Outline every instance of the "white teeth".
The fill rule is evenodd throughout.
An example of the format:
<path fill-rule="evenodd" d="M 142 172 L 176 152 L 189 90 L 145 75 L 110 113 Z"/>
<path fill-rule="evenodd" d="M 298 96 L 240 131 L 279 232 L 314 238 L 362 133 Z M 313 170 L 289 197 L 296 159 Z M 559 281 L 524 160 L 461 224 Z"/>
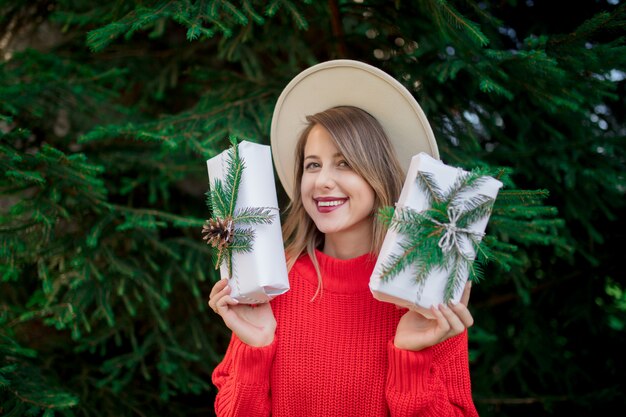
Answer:
<path fill-rule="evenodd" d="M 325 207 L 332 206 L 336 206 L 341 204 L 345 201 L 341 200 L 337 200 L 333 201 L 320 201 L 318 202 L 318 206 Z"/>

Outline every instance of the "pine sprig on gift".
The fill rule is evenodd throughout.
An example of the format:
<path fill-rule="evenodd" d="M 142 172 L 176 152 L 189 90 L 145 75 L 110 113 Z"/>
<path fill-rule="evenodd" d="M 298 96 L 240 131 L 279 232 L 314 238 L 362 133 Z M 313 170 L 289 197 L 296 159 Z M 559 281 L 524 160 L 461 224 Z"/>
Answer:
<path fill-rule="evenodd" d="M 465 201 L 464 207 L 465 207 L 467 211 L 463 212 L 460 216 L 457 222 L 461 227 L 465 227 L 476 222 L 482 218 L 489 216 L 492 211 L 494 200 L 484 195 L 476 195 Z"/>
<path fill-rule="evenodd" d="M 252 244 L 254 240 L 255 234 L 254 230 L 246 228 L 247 229 L 237 229 L 237 233 L 233 240 L 233 242 L 230 246 L 230 249 L 235 252 L 242 252 L 247 253 L 252 250 Z"/>
<path fill-rule="evenodd" d="M 238 224 L 271 224 L 273 217 L 273 215 L 270 209 L 263 207 L 259 208 L 255 208 L 245 207 L 247 208 L 240 209 L 237 213 L 236 219 Z"/>
<path fill-rule="evenodd" d="M 447 270 L 448 276 L 444 291 L 444 301 L 450 301 L 459 290 L 462 282 L 469 272 L 470 279 L 476 279 L 483 275 L 480 263 L 488 258 L 489 251 L 481 247 L 482 234 L 476 234 L 466 228 L 480 219 L 490 215 L 495 200 L 485 195 L 478 194 L 468 198 L 467 195 L 478 188 L 488 179 L 481 170 L 461 173 L 447 190 L 442 190 L 432 173 L 418 170 L 415 183 L 426 197 L 429 208 L 420 213 L 408 207 L 397 208 L 385 207 L 379 210 L 378 217 L 386 226 L 403 236 L 399 244 L 401 250 L 391 255 L 383 266 L 380 277 L 384 281 L 388 281 L 407 268 L 413 267 L 418 294 L 423 287 L 428 276 L 436 269 Z M 473 253 L 464 252 L 460 243 L 460 239 L 466 239 L 473 249 Z"/>
<path fill-rule="evenodd" d="M 418 171 L 416 178 L 417 186 L 428 191 L 425 195 L 427 199 L 426 203 L 429 205 L 433 203 L 433 201 L 443 201 L 445 197 L 443 190 L 441 190 L 434 177 L 433 173 Z"/>
<path fill-rule="evenodd" d="M 245 167 L 244 160 L 240 157 L 236 137 L 230 137 L 231 146 L 225 159 L 226 169 L 224 180 L 214 179 L 210 190 L 207 194 L 207 204 L 212 214 L 212 218 L 206 221 L 203 227 L 204 240 L 216 249 L 213 253 L 213 260 L 216 270 L 225 262 L 229 277 L 232 276 L 232 252 L 251 252 L 255 234 L 254 229 L 237 227 L 240 225 L 247 225 L 270 224 L 275 218 L 271 208 L 265 207 L 246 207 L 235 210 L 241 180 Z"/>
<path fill-rule="evenodd" d="M 225 191 L 221 180 L 214 181 L 212 192 L 207 192 L 207 204 L 210 209 L 217 217 L 224 218 L 228 215 L 224 214 L 228 212 L 228 201 L 226 196 L 230 193 Z"/>
<path fill-rule="evenodd" d="M 214 179 L 211 191 L 209 191 L 208 196 L 209 207 L 215 216 L 223 219 L 230 218 L 233 216 L 242 173 L 245 166 L 243 160 L 239 157 L 239 153 L 237 145 L 237 139 L 231 136 L 230 141 L 232 146 L 229 150 L 225 161 L 227 168 L 226 174 L 223 181 L 220 179 Z"/>

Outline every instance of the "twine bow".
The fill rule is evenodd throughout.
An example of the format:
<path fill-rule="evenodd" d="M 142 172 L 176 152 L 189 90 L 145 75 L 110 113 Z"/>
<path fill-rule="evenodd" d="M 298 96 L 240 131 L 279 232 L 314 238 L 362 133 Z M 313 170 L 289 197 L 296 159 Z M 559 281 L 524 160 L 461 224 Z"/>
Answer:
<path fill-rule="evenodd" d="M 450 252 L 453 248 L 457 249 L 458 253 L 463 254 L 463 252 L 459 242 L 460 234 L 472 235 L 478 238 L 482 238 L 485 234 L 481 232 L 477 232 L 467 228 L 458 227 L 457 222 L 463 212 L 457 207 L 449 206 L 447 211 L 449 223 L 443 223 L 431 218 L 434 223 L 444 228 L 445 231 L 439 240 L 438 245 L 442 250 L 442 251 L 446 253 Z"/>

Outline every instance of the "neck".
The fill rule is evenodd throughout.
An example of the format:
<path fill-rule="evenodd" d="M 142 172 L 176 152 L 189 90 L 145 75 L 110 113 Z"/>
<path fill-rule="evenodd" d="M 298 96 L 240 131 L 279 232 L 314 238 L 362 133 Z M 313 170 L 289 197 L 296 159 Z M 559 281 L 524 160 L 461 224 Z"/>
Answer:
<path fill-rule="evenodd" d="M 322 252 L 327 255 L 339 259 L 351 259 L 371 252 L 372 248 L 372 232 L 370 226 L 365 230 L 345 231 L 341 233 L 327 234 L 325 235 L 324 244 Z"/>

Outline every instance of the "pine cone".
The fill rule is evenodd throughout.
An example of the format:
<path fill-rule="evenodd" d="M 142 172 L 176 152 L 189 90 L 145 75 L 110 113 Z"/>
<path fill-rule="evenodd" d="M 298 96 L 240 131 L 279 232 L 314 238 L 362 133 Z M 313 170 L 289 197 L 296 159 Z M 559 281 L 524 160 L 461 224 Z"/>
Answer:
<path fill-rule="evenodd" d="M 233 224 L 232 219 L 228 218 L 224 219 L 216 218 L 214 219 L 209 219 L 203 226 L 202 232 L 204 235 L 203 239 L 214 248 L 216 247 L 221 250 L 233 242 Z"/>

